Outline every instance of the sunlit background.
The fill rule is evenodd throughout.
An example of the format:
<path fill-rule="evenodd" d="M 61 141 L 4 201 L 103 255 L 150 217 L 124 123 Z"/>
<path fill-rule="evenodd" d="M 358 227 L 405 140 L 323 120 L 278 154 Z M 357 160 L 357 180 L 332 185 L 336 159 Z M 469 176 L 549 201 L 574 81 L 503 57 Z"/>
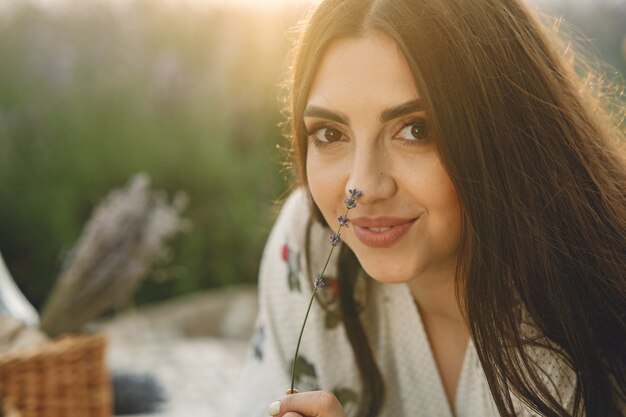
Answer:
<path fill-rule="evenodd" d="M 169 201 L 180 190 L 189 198 L 183 214 L 188 226 L 168 241 L 168 249 L 125 303 L 105 313 L 109 316 L 130 306 L 137 307 L 236 284 L 254 285 L 263 246 L 275 214 L 275 202 L 284 198 L 292 178 L 282 165 L 286 150 L 280 127 L 288 47 L 294 38 L 293 26 L 311 2 L 292 0 L 32 0 L 3 0 L 0 4 L 0 251 L 18 287 L 38 310 L 43 308 L 56 280 L 97 204 L 113 189 L 123 186 L 136 172 L 148 173 L 152 187 L 165 193 Z M 626 0 L 531 0 L 544 14 L 564 17 L 561 35 L 583 47 L 590 63 L 617 87 L 626 71 Z"/>
<path fill-rule="evenodd" d="M 286 52 L 293 37 L 292 27 L 308 3 L 291 0 L 170 0 L 131 1 L 5 0 L 0 20 L 0 249 L 20 288 L 36 307 L 41 307 L 59 269 L 64 255 L 75 243 L 95 204 L 112 188 L 122 184 L 139 170 L 151 175 L 154 186 L 172 193 L 183 189 L 191 198 L 186 215 L 193 223 L 191 231 L 179 237 L 170 256 L 160 264 L 134 297 L 137 303 L 153 301 L 200 289 L 232 283 L 255 282 L 260 254 L 272 217 L 272 203 L 282 197 L 289 180 L 280 163 L 285 156 L 276 147 L 283 144 L 279 128 L 282 91 L 281 84 L 287 64 Z M 624 0 L 585 1 L 533 0 L 537 7 L 551 15 L 564 16 L 567 24 L 573 25 L 574 41 L 585 47 L 587 53 L 610 78 L 626 73 L 625 50 L 626 4 Z"/>

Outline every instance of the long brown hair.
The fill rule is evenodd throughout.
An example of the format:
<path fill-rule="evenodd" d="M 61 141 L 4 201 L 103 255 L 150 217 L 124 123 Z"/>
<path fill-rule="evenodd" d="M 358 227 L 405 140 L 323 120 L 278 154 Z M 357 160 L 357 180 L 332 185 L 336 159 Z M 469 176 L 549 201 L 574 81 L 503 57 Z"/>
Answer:
<path fill-rule="evenodd" d="M 305 169 L 307 144 L 302 114 L 317 67 L 329 44 L 340 37 L 359 37 L 371 30 L 381 30 L 395 39 L 411 68 L 442 161 L 455 186 L 462 209 L 463 224 L 456 278 L 457 294 L 499 413 L 504 416 L 512 412 L 512 393 L 543 416 L 618 416 L 625 399 L 626 282 L 626 167 L 623 130 L 608 116 L 558 49 L 547 30 L 530 11 L 516 0 L 325 0 L 310 17 L 297 45 L 292 74 L 289 113 L 290 132 L 299 182 L 306 184 Z M 361 345 L 366 339 L 351 296 L 351 287 L 357 273 L 357 261 L 348 248 L 344 248 L 340 262 L 342 306 L 348 338 L 352 342 L 363 385 L 360 415 L 375 416 L 383 405 L 383 382 L 370 350 Z M 536 343 L 551 349 L 572 367 L 577 377 L 572 414 L 564 408 L 545 383 L 525 347 Z M 521 306 L 544 339 L 529 339 L 523 335 Z"/>

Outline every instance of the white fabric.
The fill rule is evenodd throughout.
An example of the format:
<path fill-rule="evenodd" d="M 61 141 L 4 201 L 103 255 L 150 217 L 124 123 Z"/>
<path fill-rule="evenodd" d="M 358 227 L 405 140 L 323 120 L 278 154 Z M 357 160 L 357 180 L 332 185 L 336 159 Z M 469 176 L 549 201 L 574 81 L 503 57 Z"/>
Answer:
<path fill-rule="evenodd" d="M 312 290 L 312 280 L 320 272 L 329 250 L 328 235 L 330 231 L 317 224 L 311 232 L 312 252 L 311 261 L 312 278 L 307 273 L 304 252 L 305 231 L 309 215 L 306 194 L 298 189 L 286 202 L 270 235 L 261 263 L 259 287 L 260 309 L 241 388 L 237 417 L 266 417 L 269 404 L 282 397 L 290 385 L 292 361 L 299 333 Z M 370 280 L 370 288 L 356 297 L 364 303 L 363 317 L 385 385 L 385 402 L 380 416 L 443 417 L 498 416 L 473 344 L 468 344 L 456 393 L 455 410 L 450 408 L 418 310 L 406 284 L 383 284 Z M 357 367 L 342 325 L 326 326 L 336 304 L 332 297 L 332 285 L 326 285 L 320 297 L 323 302 L 314 302 L 300 348 L 300 356 L 314 367 L 315 372 L 301 378 L 295 386 L 301 390 L 321 389 L 342 393 L 344 406 L 349 416 L 356 412 L 356 402 L 351 394 L 358 396 L 360 386 Z M 538 351 L 536 357 L 566 406 L 571 402 L 574 385 L 574 374 L 551 355 Z M 335 272 L 336 252 L 332 258 L 325 276 L 332 277 Z M 517 404 L 519 416 L 535 416 Z M 292 275 L 292 289 L 289 284 L 290 270 Z M 301 290 L 295 287 L 296 280 Z"/>

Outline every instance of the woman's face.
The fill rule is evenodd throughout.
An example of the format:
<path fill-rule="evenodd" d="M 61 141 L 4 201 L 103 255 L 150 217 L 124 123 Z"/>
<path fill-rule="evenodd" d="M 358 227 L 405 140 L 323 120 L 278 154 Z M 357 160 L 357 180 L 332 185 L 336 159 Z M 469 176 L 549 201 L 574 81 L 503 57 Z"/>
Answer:
<path fill-rule="evenodd" d="M 342 229 L 342 239 L 354 252 L 367 273 L 381 282 L 407 282 L 425 274 L 434 277 L 450 278 L 454 276 L 460 232 L 460 210 L 456 191 L 441 163 L 433 140 L 428 131 L 428 119 L 420 104 L 420 98 L 407 62 L 394 40 L 378 31 L 363 37 L 336 40 L 329 47 L 315 77 L 304 114 L 304 121 L 308 136 L 306 171 L 312 196 L 327 222 L 335 231 L 338 226 L 337 217 L 345 213 L 344 199 L 349 188 L 357 188 L 363 192 L 358 207 L 349 212 L 350 227 Z"/>

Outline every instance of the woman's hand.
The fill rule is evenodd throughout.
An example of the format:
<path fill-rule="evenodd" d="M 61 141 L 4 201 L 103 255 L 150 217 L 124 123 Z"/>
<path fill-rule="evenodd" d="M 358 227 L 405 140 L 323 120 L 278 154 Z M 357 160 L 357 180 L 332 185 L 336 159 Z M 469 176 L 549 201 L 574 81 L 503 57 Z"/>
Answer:
<path fill-rule="evenodd" d="M 332 393 L 325 391 L 312 391 L 310 392 L 294 393 L 286 396 L 281 400 L 271 404 L 268 412 L 270 416 L 283 417 L 346 417 L 346 413 L 337 399 Z"/>

